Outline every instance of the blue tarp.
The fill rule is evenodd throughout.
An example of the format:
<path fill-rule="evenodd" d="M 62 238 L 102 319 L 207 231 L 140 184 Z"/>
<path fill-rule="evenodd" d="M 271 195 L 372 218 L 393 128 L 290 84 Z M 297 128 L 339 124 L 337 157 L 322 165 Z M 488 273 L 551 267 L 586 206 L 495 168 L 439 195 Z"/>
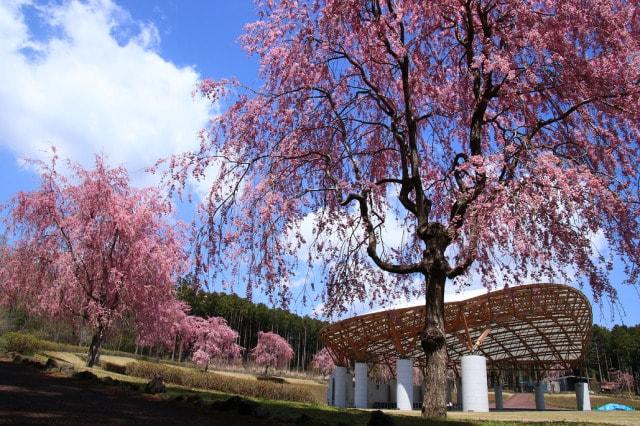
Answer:
<path fill-rule="evenodd" d="M 633 411 L 636 410 L 632 407 L 627 406 L 622 404 L 614 403 L 609 403 L 596 408 L 596 410 L 601 411 Z"/>

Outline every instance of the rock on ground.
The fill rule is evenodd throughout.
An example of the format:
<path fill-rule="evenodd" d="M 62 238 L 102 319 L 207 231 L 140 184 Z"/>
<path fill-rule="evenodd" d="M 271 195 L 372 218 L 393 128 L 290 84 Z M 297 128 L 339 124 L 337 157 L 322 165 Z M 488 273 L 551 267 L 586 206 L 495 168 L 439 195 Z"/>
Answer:
<path fill-rule="evenodd" d="M 162 377 L 158 376 L 156 376 L 146 385 L 145 390 L 145 392 L 153 394 L 161 393 L 165 393 L 166 392 L 166 388 L 163 382 Z"/>

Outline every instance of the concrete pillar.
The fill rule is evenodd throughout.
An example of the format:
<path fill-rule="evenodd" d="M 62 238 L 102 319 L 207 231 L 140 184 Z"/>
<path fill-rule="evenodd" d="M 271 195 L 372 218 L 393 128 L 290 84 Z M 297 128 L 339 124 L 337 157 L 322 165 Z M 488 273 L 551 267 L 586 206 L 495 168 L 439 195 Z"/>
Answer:
<path fill-rule="evenodd" d="M 346 407 L 354 407 L 354 386 L 353 373 L 348 369 L 345 375 L 346 398 Z"/>
<path fill-rule="evenodd" d="M 544 411 L 545 409 L 544 392 L 545 391 L 544 386 L 544 382 L 540 381 L 536 381 L 534 386 L 536 410 L 540 411 Z"/>
<path fill-rule="evenodd" d="M 346 388 L 346 375 L 347 371 L 346 367 L 336 366 L 334 373 L 334 406 L 336 407 L 345 408 L 346 406 L 347 393 Z"/>
<path fill-rule="evenodd" d="M 355 408 L 368 408 L 368 365 L 365 363 L 355 362 L 355 383 L 354 404 Z"/>
<path fill-rule="evenodd" d="M 475 355 L 466 355 L 461 358 L 462 393 L 463 401 L 462 409 L 466 412 L 489 412 L 487 377 L 486 368 L 486 357 Z"/>
<path fill-rule="evenodd" d="M 411 359 L 397 359 L 396 364 L 396 380 L 397 378 L 396 394 L 397 408 L 400 410 L 413 410 L 413 363 Z"/>
<path fill-rule="evenodd" d="M 329 380 L 327 391 L 327 404 L 330 406 L 334 406 L 334 386 L 335 378 L 333 373 L 332 373 Z"/>
<path fill-rule="evenodd" d="M 575 384 L 577 404 L 577 411 L 591 411 L 590 397 L 588 383 L 579 382 Z"/>
<path fill-rule="evenodd" d="M 495 402 L 495 406 L 496 410 L 502 410 L 504 409 L 503 396 L 503 385 L 501 384 L 497 384 L 494 386 Z"/>

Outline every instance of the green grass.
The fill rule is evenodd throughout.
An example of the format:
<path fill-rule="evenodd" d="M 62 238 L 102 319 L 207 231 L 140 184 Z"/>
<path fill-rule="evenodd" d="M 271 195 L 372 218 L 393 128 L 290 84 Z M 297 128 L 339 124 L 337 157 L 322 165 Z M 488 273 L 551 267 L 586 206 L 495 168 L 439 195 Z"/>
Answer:
<path fill-rule="evenodd" d="M 622 394 L 605 394 L 591 395 L 591 405 L 593 409 L 608 403 L 618 403 L 630 406 L 640 411 L 640 398 L 636 395 Z M 576 403 L 575 394 L 571 393 L 569 394 L 549 394 L 545 395 L 545 402 L 548 404 L 558 408 L 575 409 Z"/>
<path fill-rule="evenodd" d="M 489 413 L 485 415 L 452 412 L 446 420 L 434 422 L 427 422 L 419 417 L 419 412 L 414 412 L 410 415 L 405 415 L 395 412 L 389 412 L 398 426 L 437 425 L 454 425 L 469 426 L 473 425 L 490 426 L 500 426 L 530 424 L 537 425 L 575 426 L 612 423 L 619 418 L 631 425 L 638 417 L 620 418 L 624 413 L 584 413 L 563 411 L 565 412 L 533 412 Z M 318 403 L 295 402 L 270 399 L 254 395 L 253 397 L 244 397 L 263 405 L 271 414 L 271 418 L 285 422 L 293 422 L 304 417 L 304 426 L 343 424 L 353 426 L 365 426 L 370 418 L 370 412 L 352 409 L 339 409 Z M 172 400 L 179 396 L 192 396 L 189 400 L 173 403 L 190 405 L 195 410 L 211 411 L 210 404 L 215 401 L 228 399 L 234 394 L 217 390 L 205 390 L 186 385 L 180 385 L 167 383 L 167 393 L 151 397 L 154 398 Z M 89 370 L 101 378 L 108 376 L 116 380 L 124 392 L 135 392 L 129 384 L 136 384 L 140 392 L 147 379 L 107 371 L 99 367 L 89 369 L 77 364 L 76 370 Z M 575 403 L 575 395 L 547 395 L 549 405 L 554 397 L 563 399 L 561 402 L 553 402 L 554 406 L 562 406 L 562 401 L 566 401 L 571 409 Z M 606 397 L 592 396 L 592 405 L 595 407 L 603 403 L 614 401 L 625 403 L 629 402 L 615 396 Z M 38 353 L 34 358 L 43 363 L 47 357 Z M 75 356 L 65 352 L 58 352 L 62 359 Z M 638 406 L 638 399 L 633 399 L 629 405 Z M 155 364 L 164 369 L 172 367 Z M 199 371 L 191 370 L 195 374 L 205 374 Z M 83 354 L 75 354 L 77 359 Z M 259 384 L 255 380 L 252 385 Z M 224 415 L 234 415 L 229 412 Z M 179 370 L 190 370 L 186 368 Z"/>

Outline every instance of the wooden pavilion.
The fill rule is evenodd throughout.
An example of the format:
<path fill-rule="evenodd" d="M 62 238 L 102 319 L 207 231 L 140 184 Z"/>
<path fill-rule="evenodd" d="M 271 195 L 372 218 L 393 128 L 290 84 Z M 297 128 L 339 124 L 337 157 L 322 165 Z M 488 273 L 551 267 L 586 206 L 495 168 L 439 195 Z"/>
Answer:
<path fill-rule="evenodd" d="M 456 369 L 462 356 L 474 352 L 487 358 L 487 367 L 491 370 L 513 370 L 546 371 L 556 369 L 566 370 L 579 367 L 585 356 L 591 332 L 592 320 L 591 305 L 583 293 L 573 287 L 557 284 L 530 284 L 494 291 L 464 300 L 445 303 L 445 329 L 450 367 Z M 322 330 L 320 337 L 332 355 L 337 365 L 349 366 L 357 362 L 386 365 L 391 369 L 397 359 L 404 358 L 412 359 L 416 366 L 424 365 L 425 357 L 420 344 L 420 334 L 424 326 L 425 306 L 421 304 L 404 308 L 383 310 L 346 319 L 330 325 Z"/>

